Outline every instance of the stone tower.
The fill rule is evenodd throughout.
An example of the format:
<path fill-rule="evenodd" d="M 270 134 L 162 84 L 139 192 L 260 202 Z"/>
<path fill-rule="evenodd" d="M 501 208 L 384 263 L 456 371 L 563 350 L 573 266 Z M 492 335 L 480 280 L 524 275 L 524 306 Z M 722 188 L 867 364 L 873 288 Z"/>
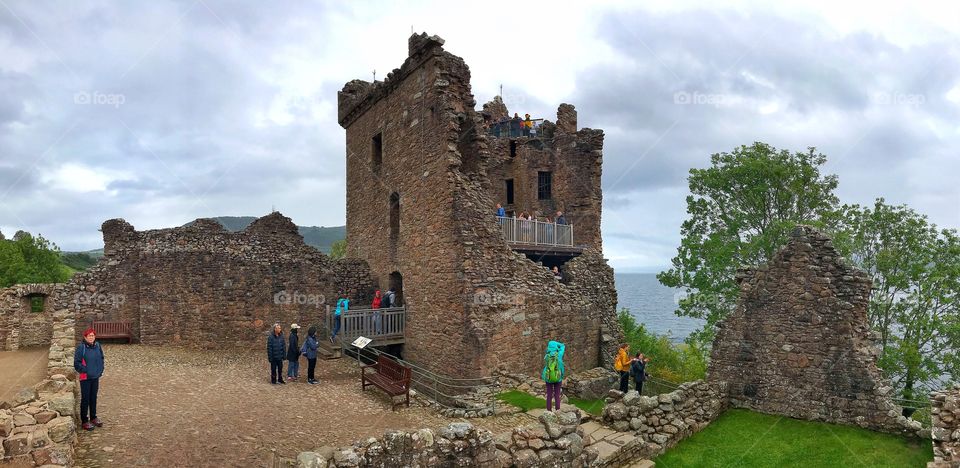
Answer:
<path fill-rule="evenodd" d="M 490 112 L 478 113 L 470 87 L 470 70 L 462 59 L 444 50 L 442 38 L 422 34 L 410 36 L 408 58 L 381 82 L 349 81 L 339 94 L 338 122 L 346 129 L 347 187 L 347 256 L 368 261 L 375 286 L 397 288 L 407 309 L 405 358 L 439 373 L 456 376 L 487 376 L 497 368 L 528 373 L 538 372 L 547 340 L 553 339 L 566 343 L 566 363 L 573 371 L 596 366 L 617 335 L 613 273 L 602 257 L 599 230 L 601 196 L 599 182 L 603 134 L 600 130 L 577 129 L 573 106 L 560 106 L 565 125 L 543 124 L 554 131 L 551 139 L 514 138 L 514 155 L 509 155 L 511 141 L 489 135 Z M 498 189 L 509 172 L 524 185 L 526 174 L 554 166 L 556 193 L 572 197 L 558 202 L 544 200 L 542 209 L 567 209 L 572 215 L 578 246 L 570 252 L 521 252 L 508 245 L 495 217 L 494 204 L 504 202 Z M 545 266 L 547 260 L 563 264 L 564 280 L 559 282 Z M 588 171 L 575 182 L 562 171 L 581 163 Z M 565 150 L 554 150 L 554 142 L 563 142 Z M 512 156 L 525 162 L 507 163 Z"/>

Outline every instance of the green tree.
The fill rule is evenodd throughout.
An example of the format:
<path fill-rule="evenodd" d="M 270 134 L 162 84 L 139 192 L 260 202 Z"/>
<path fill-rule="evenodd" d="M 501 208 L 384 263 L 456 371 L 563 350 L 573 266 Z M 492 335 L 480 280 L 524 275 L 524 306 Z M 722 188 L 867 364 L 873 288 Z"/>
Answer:
<path fill-rule="evenodd" d="M 765 143 L 757 142 L 749 146 L 742 146 L 730 152 L 711 155 L 711 167 L 704 169 L 691 169 L 688 181 L 691 194 L 686 198 L 688 218 L 681 226 L 681 242 L 671 268 L 658 274 L 658 279 L 666 286 L 685 289 L 688 294 L 678 305 L 677 315 L 707 319 L 707 324 L 693 337 L 702 342 L 712 339 L 714 325 L 731 311 L 737 299 L 738 289 L 735 282 L 735 274 L 738 267 L 766 262 L 786 240 L 793 227 L 799 223 L 822 225 L 837 208 L 838 200 L 834 192 L 838 183 L 836 175 L 822 175 L 820 169 L 827 157 L 810 147 L 805 153 L 777 149 Z"/>
<path fill-rule="evenodd" d="M 346 239 L 341 239 L 334 242 L 331 246 L 331 250 L 330 254 L 331 258 L 335 259 L 339 259 L 344 258 L 346 254 L 346 250 L 347 246 Z"/>
<path fill-rule="evenodd" d="M 6 287 L 17 283 L 44 283 L 65 281 L 69 278 L 66 270 L 61 266 L 60 257 L 60 252 L 56 245 L 39 235 L 35 237 L 23 231 L 19 231 L 12 240 L 0 240 L 0 286 Z"/>
<path fill-rule="evenodd" d="M 630 347 L 631 353 L 642 352 L 653 359 L 649 372 L 653 376 L 674 383 L 679 383 L 701 379 L 705 377 L 707 365 L 707 352 L 699 343 L 691 342 L 678 344 L 671 342 L 668 335 L 658 335 L 647 330 L 643 324 L 638 324 L 636 320 L 627 309 L 621 309 L 618 315 L 619 322 L 625 334 L 626 340 Z"/>
<path fill-rule="evenodd" d="M 855 205 L 845 205 L 838 211 L 834 244 L 852 263 L 869 273 L 874 283 L 869 308 L 869 318 L 872 329 L 879 334 L 880 355 L 879 364 L 897 387 L 905 399 L 915 399 L 918 385 L 949 375 L 954 379 L 960 378 L 960 282 L 960 240 L 955 230 L 938 230 L 926 217 L 903 205 L 890 206 L 881 198 L 876 201 L 872 209 Z"/>

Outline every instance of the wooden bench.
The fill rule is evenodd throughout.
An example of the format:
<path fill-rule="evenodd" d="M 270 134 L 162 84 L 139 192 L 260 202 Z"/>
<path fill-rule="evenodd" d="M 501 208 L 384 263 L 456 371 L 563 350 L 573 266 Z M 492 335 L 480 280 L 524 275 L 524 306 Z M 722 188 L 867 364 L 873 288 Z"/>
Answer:
<path fill-rule="evenodd" d="M 404 401 L 396 402 L 395 396 L 405 396 L 405 405 L 409 406 L 409 394 L 412 372 L 411 368 L 402 365 L 394 359 L 381 355 L 379 355 L 376 363 L 361 367 L 362 390 L 371 385 L 384 390 L 390 397 L 393 411 Z"/>
<path fill-rule="evenodd" d="M 126 339 L 128 344 L 132 342 L 133 335 L 132 335 L 130 322 L 116 321 L 103 321 L 99 322 L 94 322 L 92 327 L 94 330 L 98 339 L 110 339 L 117 338 Z"/>

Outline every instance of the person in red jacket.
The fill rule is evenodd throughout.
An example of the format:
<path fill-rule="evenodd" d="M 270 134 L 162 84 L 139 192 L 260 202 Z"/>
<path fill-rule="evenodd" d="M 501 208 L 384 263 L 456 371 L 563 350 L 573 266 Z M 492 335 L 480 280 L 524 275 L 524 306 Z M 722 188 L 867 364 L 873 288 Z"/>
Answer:
<path fill-rule="evenodd" d="M 381 291 L 376 289 L 374 297 L 372 301 L 371 309 L 373 309 L 373 327 L 377 334 L 381 333 L 382 327 L 382 312 L 378 311 L 380 310 L 382 302 Z"/>

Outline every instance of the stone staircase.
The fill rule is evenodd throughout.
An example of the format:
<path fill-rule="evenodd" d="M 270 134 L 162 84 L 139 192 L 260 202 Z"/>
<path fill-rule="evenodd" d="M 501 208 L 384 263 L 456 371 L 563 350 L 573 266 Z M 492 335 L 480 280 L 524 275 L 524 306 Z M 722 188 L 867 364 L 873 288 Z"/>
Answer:
<path fill-rule="evenodd" d="M 342 357 L 342 350 L 339 342 L 333 344 L 327 339 L 320 339 L 319 342 L 319 357 L 329 360 L 330 359 L 338 359 Z"/>
<path fill-rule="evenodd" d="M 584 421 L 580 426 L 583 430 L 585 440 L 588 436 L 594 441 L 592 446 L 599 451 L 598 466 L 608 468 L 652 468 L 656 465 L 650 460 L 639 458 L 635 455 L 642 448 L 645 443 L 642 437 L 638 437 L 634 432 L 619 432 L 603 426 L 598 422 L 591 419 L 581 411 L 585 416 Z M 535 419 L 545 412 L 545 409 L 534 409 L 526 412 L 531 418 Z M 573 405 L 561 404 L 561 411 L 572 411 L 577 408 Z"/>

